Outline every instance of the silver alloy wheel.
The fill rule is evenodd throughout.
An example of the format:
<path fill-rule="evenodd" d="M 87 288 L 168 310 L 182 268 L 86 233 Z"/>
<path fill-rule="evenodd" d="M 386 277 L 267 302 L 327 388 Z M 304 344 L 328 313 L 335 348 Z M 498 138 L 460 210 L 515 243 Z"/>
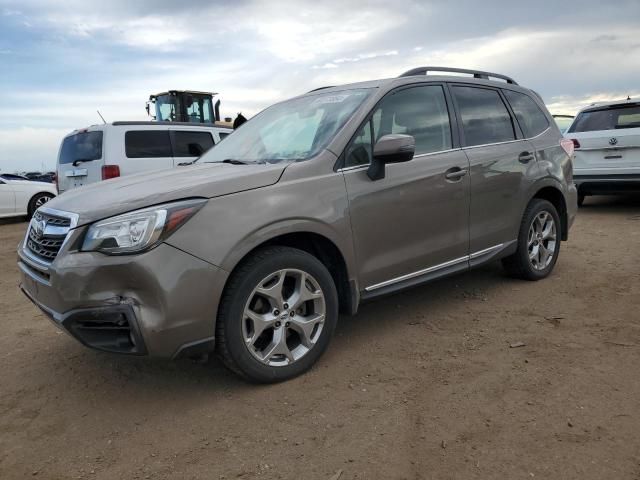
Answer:
<path fill-rule="evenodd" d="M 292 364 L 304 356 L 313 348 L 320 337 L 324 324 L 326 311 L 325 298 L 319 283 L 312 275 L 297 269 L 283 269 L 266 276 L 254 289 L 245 306 L 242 322 L 242 332 L 245 345 L 253 356 L 262 363 L 271 366 L 284 366 Z"/>
<path fill-rule="evenodd" d="M 42 206 L 49 201 L 52 197 L 51 197 L 47 195 L 42 195 L 36 199 L 35 205 L 36 209 Z"/>
<path fill-rule="evenodd" d="M 548 211 L 540 211 L 534 218 L 530 226 L 528 234 L 528 252 L 529 260 L 534 269 L 539 270 L 543 270 L 549 266 L 553 259 L 556 251 L 556 225 L 553 217 Z"/>

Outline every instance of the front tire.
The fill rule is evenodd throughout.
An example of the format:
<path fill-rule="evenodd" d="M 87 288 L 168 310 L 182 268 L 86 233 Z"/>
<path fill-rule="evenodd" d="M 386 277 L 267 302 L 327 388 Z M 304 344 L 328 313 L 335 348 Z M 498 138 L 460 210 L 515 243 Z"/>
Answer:
<path fill-rule="evenodd" d="M 37 194 L 33 196 L 29 202 L 28 207 L 28 218 L 31 219 L 36 210 L 55 197 L 50 193 L 43 192 Z"/>
<path fill-rule="evenodd" d="M 503 259 L 502 263 L 508 274 L 514 277 L 534 281 L 546 278 L 552 271 L 558 258 L 561 241 L 561 224 L 557 210 L 549 201 L 541 199 L 533 199 L 527 207 L 524 213 L 519 232 L 517 249 L 514 254 Z"/>
<path fill-rule="evenodd" d="M 259 250 L 246 259 L 233 273 L 224 292 L 219 309 L 216 330 L 216 348 L 225 365 L 233 371 L 252 381 L 263 383 L 272 383 L 287 380 L 305 372 L 315 363 L 326 349 L 336 326 L 338 315 L 338 298 L 335 284 L 327 268 L 315 257 L 306 252 L 294 248 L 274 246 Z"/>

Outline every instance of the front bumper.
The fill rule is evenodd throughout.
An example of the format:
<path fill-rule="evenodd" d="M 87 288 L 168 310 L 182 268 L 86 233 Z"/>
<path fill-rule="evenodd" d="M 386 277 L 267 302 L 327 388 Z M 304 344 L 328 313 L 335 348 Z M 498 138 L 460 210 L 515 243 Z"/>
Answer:
<path fill-rule="evenodd" d="M 139 255 L 109 256 L 100 253 L 72 251 L 64 247 L 53 262 L 45 266 L 33 261 L 21 244 L 18 250 L 18 264 L 21 274 L 20 288 L 56 325 L 88 347 L 109 352 L 170 358 L 213 349 L 216 317 L 219 299 L 227 277 L 227 272 L 170 245 L 161 244 L 154 249 Z M 74 245 L 73 238 L 67 245 Z"/>

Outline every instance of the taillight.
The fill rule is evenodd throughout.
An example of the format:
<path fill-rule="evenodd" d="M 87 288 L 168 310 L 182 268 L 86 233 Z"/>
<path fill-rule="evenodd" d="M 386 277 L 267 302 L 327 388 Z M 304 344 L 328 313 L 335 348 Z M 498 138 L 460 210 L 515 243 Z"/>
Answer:
<path fill-rule="evenodd" d="M 102 174 L 102 180 L 108 180 L 106 179 L 116 178 L 120 176 L 120 170 L 118 165 L 103 165 L 101 170 Z"/>
<path fill-rule="evenodd" d="M 577 139 L 571 139 L 572 144 L 573 142 L 574 149 L 578 149 L 582 147 Z"/>
<path fill-rule="evenodd" d="M 564 138 L 560 140 L 560 145 L 567 154 L 569 157 L 573 156 L 575 148 L 578 148 L 579 148 L 579 142 L 578 144 L 576 139 L 568 139 Z M 576 147 L 576 143 L 577 143 L 577 147 Z"/>

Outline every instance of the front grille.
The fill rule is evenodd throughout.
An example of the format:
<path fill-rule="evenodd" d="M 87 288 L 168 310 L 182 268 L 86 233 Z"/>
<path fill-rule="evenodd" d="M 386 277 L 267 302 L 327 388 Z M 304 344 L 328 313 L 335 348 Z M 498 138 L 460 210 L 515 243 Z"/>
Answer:
<path fill-rule="evenodd" d="M 51 262 L 55 259 L 61 248 L 71 225 L 71 220 L 68 218 L 47 214 L 40 211 L 36 211 L 29 226 L 28 234 L 26 240 L 26 248 L 30 253 L 38 258 L 47 262 Z"/>

